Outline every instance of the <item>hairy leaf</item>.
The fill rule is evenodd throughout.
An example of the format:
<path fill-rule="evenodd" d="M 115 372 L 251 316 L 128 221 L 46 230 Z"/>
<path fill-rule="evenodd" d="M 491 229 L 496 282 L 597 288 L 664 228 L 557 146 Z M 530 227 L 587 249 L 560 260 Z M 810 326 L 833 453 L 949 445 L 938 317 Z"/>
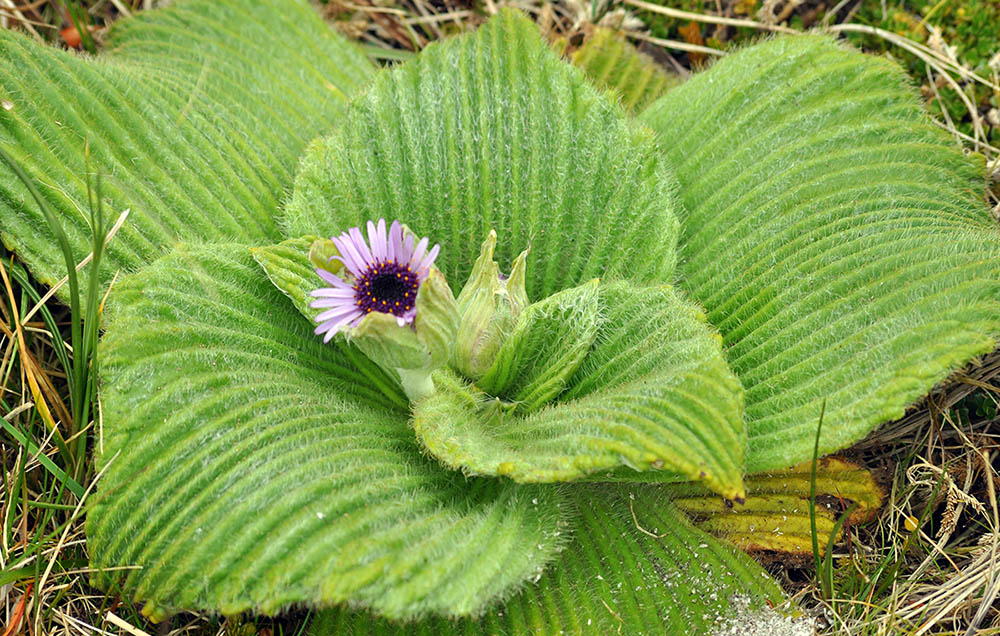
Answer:
<path fill-rule="evenodd" d="M 627 113 L 638 113 L 672 87 L 680 83 L 680 78 L 666 72 L 663 66 L 628 43 L 621 34 L 610 28 L 597 27 L 584 43 L 572 56 L 573 63 L 582 69 L 597 86 L 615 91 Z"/>
<path fill-rule="evenodd" d="M 372 218 L 402 219 L 417 233 L 443 245 L 436 263 L 458 293 L 469 274 L 490 229 L 497 231 L 497 259 L 504 270 L 517 254 L 529 247 L 526 284 L 532 301 L 596 277 L 624 277 L 643 282 L 666 282 L 672 277 L 677 226 L 673 181 L 665 171 L 650 132 L 625 121 L 621 109 L 606 95 L 599 94 L 576 69 L 564 63 L 542 40 L 535 25 L 516 12 L 506 10 L 475 33 L 428 46 L 414 61 L 377 76 L 372 89 L 352 105 L 346 121 L 333 135 L 311 146 L 304 158 L 285 220 L 287 236 L 314 234 L 330 236 Z"/>
<path fill-rule="evenodd" d="M 502 636 L 538 636 L 619 634 L 659 636 L 665 634 L 706 634 L 739 619 L 734 613 L 734 600 L 758 609 L 783 597 L 778 587 L 759 566 L 743 555 L 693 527 L 656 488 L 601 485 L 574 489 L 573 503 L 582 521 L 574 540 L 540 579 L 500 605 L 493 607 L 477 620 L 448 621 L 441 619 L 408 624 L 394 623 L 342 608 L 320 613 L 310 628 L 311 636 L 391 636 L 395 635 L 432 636 L 455 634 Z"/>
<path fill-rule="evenodd" d="M 472 614 L 541 570 L 564 544 L 569 509 L 558 490 L 464 477 L 423 456 L 408 424 L 406 410 L 372 386 L 362 365 L 336 347 L 324 346 L 288 300 L 272 286 L 244 246 L 185 246 L 119 283 L 102 348 L 105 433 L 98 466 L 105 470 L 87 516 L 88 547 L 93 567 L 140 566 L 98 575 L 101 584 L 123 572 L 124 586 L 156 618 L 177 609 L 274 612 L 289 604 L 351 602 L 396 619 L 429 614 Z"/>
<path fill-rule="evenodd" d="M 515 404 L 518 411 L 528 413 L 542 407 L 560 394 L 585 357 L 597 335 L 599 319 L 598 283 L 596 279 L 582 285 L 563 290 L 527 307 L 519 316 L 511 332 L 501 346 L 492 365 L 476 384 L 485 391 Z"/>
<path fill-rule="evenodd" d="M 287 296 L 298 311 L 313 324 L 317 315 L 325 311 L 321 308 L 314 308 L 309 305 L 315 299 L 309 295 L 311 291 L 325 285 L 316 273 L 315 266 L 309 259 L 310 246 L 320 237 L 307 236 L 288 240 L 275 245 L 250 248 L 251 253 L 273 284 Z"/>
<path fill-rule="evenodd" d="M 668 287 L 635 288 L 619 283 L 600 288 L 600 322 L 594 344 L 557 403 L 524 416 L 445 371 L 435 377 L 438 393 L 414 405 L 414 429 L 421 440 L 444 464 L 476 474 L 506 475 L 520 482 L 569 481 L 624 465 L 635 471 L 662 470 L 671 480 L 696 479 L 731 499 L 742 498 L 742 454 L 745 443 L 742 421 L 742 388 L 721 357 L 718 338 L 705 323 L 703 314 Z M 646 472 L 637 474 L 636 479 L 659 480 L 664 476 Z"/>
<path fill-rule="evenodd" d="M 752 476 L 746 479 L 747 499 L 744 505 L 731 505 L 695 485 L 670 485 L 669 490 L 678 496 L 672 500 L 676 506 L 694 517 L 697 526 L 750 552 L 777 552 L 771 558 L 797 558 L 813 560 L 813 548 L 809 509 L 812 465 L 811 461 L 780 471 Z M 856 504 L 850 516 L 850 523 L 857 524 L 870 521 L 881 507 L 884 494 L 869 470 L 853 463 L 833 456 L 818 461 L 816 473 L 816 518 L 819 535 L 818 543 L 821 555 L 825 550 L 837 519 L 850 504 Z M 839 540 L 843 530 L 838 526 L 835 540 Z"/>
<path fill-rule="evenodd" d="M 746 469 L 754 472 L 785 467 L 810 458 L 822 401 L 827 401 L 820 453 L 847 447 L 880 423 L 902 415 L 904 408 L 972 357 L 992 350 L 1000 333 L 1000 232 L 982 202 L 983 165 L 963 155 L 948 136 L 932 124 L 901 70 L 892 63 L 850 51 L 822 36 L 779 38 L 728 57 L 667 94 L 643 113 L 642 120 L 658 131 L 665 156 L 675 165 L 686 210 L 681 246 L 684 287 L 707 308 L 709 321 L 724 334 L 726 357 L 745 386 L 749 445 Z"/>
<path fill-rule="evenodd" d="M 0 29 L 0 57 L 5 63 L 0 85 L 0 143 L 39 184 L 43 195 L 57 211 L 80 260 L 89 252 L 87 170 L 102 173 L 106 208 L 116 215 L 127 208 L 132 212 L 106 252 L 102 276 L 110 278 L 118 268 L 130 271 L 152 261 L 177 241 L 230 241 L 249 244 L 272 243 L 281 240 L 274 220 L 306 142 L 332 128 L 344 110 L 347 99 L 368 83 L 374 68 L 354 47 L 327 27 L 305 1 L 241 2 L 234 0 L 195 0 L 117 22 L 108 39 L 107 52 L 92 60 L 37 43 L 8 29 Z M 39 279 L 51 285 L 66 273 L 53 235 L 27 192 L 6 167 L 0 167 L 0 238 L 25 261 Z M 89 143 L 91 163 L 87 166 L 84 149 Z"/>

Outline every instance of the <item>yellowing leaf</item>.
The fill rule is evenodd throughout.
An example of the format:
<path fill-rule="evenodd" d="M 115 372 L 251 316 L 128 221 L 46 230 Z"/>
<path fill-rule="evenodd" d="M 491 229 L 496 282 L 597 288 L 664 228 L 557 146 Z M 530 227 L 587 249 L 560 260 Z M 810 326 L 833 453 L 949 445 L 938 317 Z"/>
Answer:
<path fill-rule="evenodd" d="M 812 461 L 785 470 L 746 478 L 747 498 L 744 505 L 734 504 L 714 496 L 686 494 L 675 499 L 674 504 L 694 517 L 699 527 L 750 552 L 782 552 L 781 558 L 812 556 L 812 540 L 810 516 L 810 480 Z M 850 523 L 863 523 L 872 519 L 882 504 L 884 493 L 870 472 L 863 467 L 839 458 L 822 458 L 818 463 L 816 477 L 816 516 L 820 553 L 824 552 L 839 515 L 852 504 L 857 504 L 851 513 Z M 680 493 L 691 493 L 691 487 L 676 486 L 671 489 Z M 835 540 L 839 540 L 843 534 L 840 527 Z"/>

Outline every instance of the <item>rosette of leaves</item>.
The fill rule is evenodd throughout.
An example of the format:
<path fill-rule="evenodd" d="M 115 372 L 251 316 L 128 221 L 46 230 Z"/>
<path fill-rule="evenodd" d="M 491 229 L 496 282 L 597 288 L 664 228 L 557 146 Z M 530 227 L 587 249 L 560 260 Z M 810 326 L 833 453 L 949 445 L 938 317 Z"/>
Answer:
<path fill-rule="evenodd" d="M 103 429 L 96 460 L 102 475 L 88 507 L 88 548 L 99 586 L 120 586 L 156 618 L 181 609 L 275 612 L 290 605 L 332 606 L 315 628 L 336 633 L 674 633 L 712 630 L 738 595 L 759 606 L 780 600 L 778 587 L 749 558 L 696 529 L 672 503 L 666 482 L 694 481 L 733 501 L 744 497 L 743 474 L 788 467 L 811 457 L 820 405 L 827 402 L 820 451 L 843 448 L 906 407 L 961 364 L 993 348 L 1000 326 L 997 231 L 981 201 L 982 163 L 961 154 L 929 120 L 899 69 L 815 36 L 778 39 L 741 51 L 664 95 L 635 119 L 547 47 L 527 18 L 504 11 L 477 32 L 430 46 L 407 64 L 380 72 L 301 3 L 193 2 L 121 22 L 97 60 L 80 59 L 0 32 L 0 52 L 13 70 L 0 81 L 0 144 L 32 174 L 81 253 L 86 245 L 84 142 L 105 181 L 106 207 L 133 212 L 107 249 L 108 272 L 124 270 L 111 293 L 101 349 Z M 505 270 L 524 249 L 528 305 L 496 353 L 496 368 L 475 379 L 441 368 L 432 395 L 410 405 L 395 379 L 341 338 L 326 346 L 313 333 L 307 291 L 319 285 L 306 255 L 311 241 L 378 218 L 397 219 L 443 246 L 437 264 L 458 295 L 490 230 L 497 231 L 496 260 Z M 0 170 L 2 238 L 44 282 L 60 278 L 59 252 L 20 183 Z"/>

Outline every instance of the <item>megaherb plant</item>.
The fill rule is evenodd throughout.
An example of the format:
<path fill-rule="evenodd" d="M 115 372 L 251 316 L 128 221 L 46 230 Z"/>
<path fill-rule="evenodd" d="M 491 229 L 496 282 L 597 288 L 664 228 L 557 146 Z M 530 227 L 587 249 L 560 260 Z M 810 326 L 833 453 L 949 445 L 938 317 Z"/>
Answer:
<path fill-rule="evenodd" d="M 744 477 L 811 459 L 822 406 L 821 454 L 843 448 L 902 410 L 961 365 L 993 348 L 1000 328 L 1000 237 L 982 202 L 983 160 L 963 154 L 931 123 L 899 68 L 816 35 L 774 39 L 729 56 L 628 119 L 616 101 L 549 49 L 527 18 L 504 11 L 477 32 L 430 46 L 410 62 L 381 72 L 302 4 L 194 1 L 118 23 L 101 57 L 82 59 L 0 32 L 0 144 L 35 180 L 81 257 L 88 249 L 84 145 L 102 176 L 105 208 L 132 212 L 105 252 L 102 285 L 117 271 L 100 348 L 102 417 L 93 441 L 99 477 L 87 511 L 88 548 L 97 586 L 122 590 L 156 619 L 182 609 L 276 612 L 290 606 L 329 607 L 312 626 L 316 633 L 701 633 L 730 622 L 732 606 L 758 608 L 781 601 L 781 591 L 752 560 L 693 526 L 670 499 L 694 481 L 738 508 L 747 494 Z M 53 283 L 66 271 L 53 235 L 15 174 L 0 170 L 3 239 L 43 282 Z"/>

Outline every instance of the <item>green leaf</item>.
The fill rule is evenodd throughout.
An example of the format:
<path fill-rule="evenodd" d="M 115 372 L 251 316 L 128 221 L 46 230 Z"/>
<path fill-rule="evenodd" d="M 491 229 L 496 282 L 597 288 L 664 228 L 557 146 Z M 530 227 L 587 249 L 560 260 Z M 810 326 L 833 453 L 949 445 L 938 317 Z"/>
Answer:
<path fill-rule="evenodd" d="M 607 94 L 599 94 L 576 69 L 564 63 L 542 40 L 535 25 L 517 12 L 506 10 L 474 33 L 429 46 L 416 59 L 377 77 L 371 90 L 352 104 L 345 122 L 333 135 L 311 146 L 305 156 L 285 218 L 285 235 L 332 235 L 370 219 L 401 219 L 417 233 L 443 245 L 436 263 L 457 293 L 465 282 L 491 228 L 498 233 L 497 260 L 505 271 L 516 255 L 529 247 L 526 282 L 529 297 L 534 301 L 597 277 L 623 277 L 642 282 L 668 282 L 674 269 L 677 222 L 673 182 L 663 165 L 649 131 L 625 121 L 621 110 Z"/>
<path fill-rule="evenodd" d="M 116 215 L 129 207 L 131 216 L 108 247 L 101 276 L 108 280 L 119 267 L 128 272 L 152 261 L 178 241 L 230 241 L 249 244 L 272 243 L 281 239 L 274 220 L 306 142 L 329 130 L 341 116 L 348 99 L 368 83 L 374 68 L 355 47 L 327 27 L 307 2 L 288 0 L 254 4 L 230 0 L 195 0 L 117 22 L 110 34 L 106 52 L 92 60 L 40 44 L 7 29 L 0 30 L 0 54 L 5 70 L 0 86 L 0 147 L 10 153 L 36 182 L 66 228 L 78 260 L 90 252 L 84 147 L 89 143 L 92 170 L 102 173 L 105 207 Z M 24 188 L 6 168 L 0 168 L 0 237 L 44 283 L 53 284 L 66 273 L 55 238 Z"/>
<path fill-rule="evenodd" d="M 308 631 L 313 636 L 389 636 L 405 634 L 416 636 L 445 636 L 449 634 L 521 636 L 528 633 L 537 636 L 612 634 L 703 634 L 734 625 L 746 626 L 757 615 L 766 615 L 765 602 L 780 603 L 782 592 L 760 567 L 743 554 L 693 527 L 655 487 L 602 485 L 574 488 L 573 502 L 582 522 L 573 541 L 538 581 L 504 603 L 490 608 L 481 618 L 450 621 L 439 619 L 404 625 L 374 618 L 367 614 L 342 608 L 319 613 Z"/>
<path fill-rule="evenodd" d="M 123 575 L 123 585 L 156 619 L 181 608 L 219 611 L 229 614 L 251 609 L 271 614 L 291 604 L 327 605 L 344 601 L 393 618 L 476 613 L 493 599 L 507 595 L 551 560 L 566 541 L 568 508 L 557 490 L 460 476 L 424 456 L 407 422 L 407 413 L 371 385 L 362 369 L 338 348 L 323 345 L 310 326 L 265 277 L 244 246 L 180 246 L 173 254 L 118 283 L 102 346 L 104 427 L 98 467 L 105 471 L 90 502 L 87 525 L 88 549 L 94 569 L 117 567 L 97 575 L 98 584 Z"/>
<path fill-rule="evenodd" d="M 315 236 L 307 236 L 287 240 L 275 245 L 250 248 L 250 252 L 274 285 L 289 298 L 294 306 L 311 324 L 315 325 L 315 318 L 324 310 L 311 307 L 310 303 L 315 299 L 309 295 L 311 291 L 325 285 L 321 278 L 316 274 L 315 266 L 309 259 L 310 249 L 313 243 L 321 238 Z"/>
<path fill-rule="evenodd" d="M 603 472 L 624 465 L 637 472 L 637 480 L 698 480 L 730 499 L 742 498 L 742 455 L 745 443 L 742 421 L 742 387 L 722 359 L 718 338 L 705 323 L 703 314 L 668 287 L 634 288 L 620 283 L 600 287 L 600 313 L 602 319 L 592 348 L 557 403 L 525 416 L 510 413 L 508 407 L 454 376 L 441 372 L 434 377 L 438 393 L 414 405 L 414 429 L 425 446 L 446 465 L 476 474 L 505 475 L 522 482 L 568 481 L 588 476 L 606 478 Z"/>
<path fill-rule="evenodd" d="M 771 559 L 812 561 L 813 549 L 810 516 L 810 482 L 812 465 L 811 461 L 780 471 L 746 478 L 747 499 L 744 505 L 731 505 L 694 484 L 672 485 L 667 488 L 675 495 L 672 503 L 693 517 L 698 527 L 747 551 Z M 830 457 L 819 460 L 816 473 L 816 493 L 819 499 L 815 509 L 819 538 L 818 543 L 821 556 L 830 540 L 840 541 L 843 529 L 835 524 L 837 519 L 851 503 L 857 504 L 850 516 L 850 523 L 854 525 L 872 521 L 882 504 L 885 495 L 870 471 L 859 465 L 836 457 Z"/>
<path fill-rule="evenodd" d="M 608 28 L 596 27 L 583 44 L 572 56 L 572 62 L 583 70 L 597 86 L 615 91 L 625 110 L 630 113 L 637 113 L 682 81 L 679 77 L 669 73 L 651 57 L 640 52 L 625 40 L 619 32 Z"/>
<path fill-rule="evenodd" d="M 782 468 L 810 458 L 821 404 L 826 400 L 826 421 L 819 447 L 821 454 L 846 447 L 883 422 L 901 416 L 905 408 L 970 359 L 993 349 L 1000 329 L 1000 235 L 981 198 L 984 184 L 982 163 L 962 154 L 948 135 L 933 125 L 901 70 L 894 63 L 853 52 L 822 36 L 779 38 L 729 56 L 660 99 L 640 117 L 659 133 L 665 157 L 675 166 L 687 215 L 681 245 L 684 288 L 707 308 L 709 321 L 723 333 L 727 358 L 745 386 L 749 446 L 746 469 L 751 472 Z"/>
<path fill-rule="evenodd" d="M 543 406 L 560 394 L 587 354 L 597 334 L 599 320 L 598 283 L 596 279 L 580 286 L 563 290 L 527 307 L 519 316 L 516 324 L 497 352 L 495 360 L 477 384 L 484 391 L 516 404 L 518 412 L 529 413 Z"/>

